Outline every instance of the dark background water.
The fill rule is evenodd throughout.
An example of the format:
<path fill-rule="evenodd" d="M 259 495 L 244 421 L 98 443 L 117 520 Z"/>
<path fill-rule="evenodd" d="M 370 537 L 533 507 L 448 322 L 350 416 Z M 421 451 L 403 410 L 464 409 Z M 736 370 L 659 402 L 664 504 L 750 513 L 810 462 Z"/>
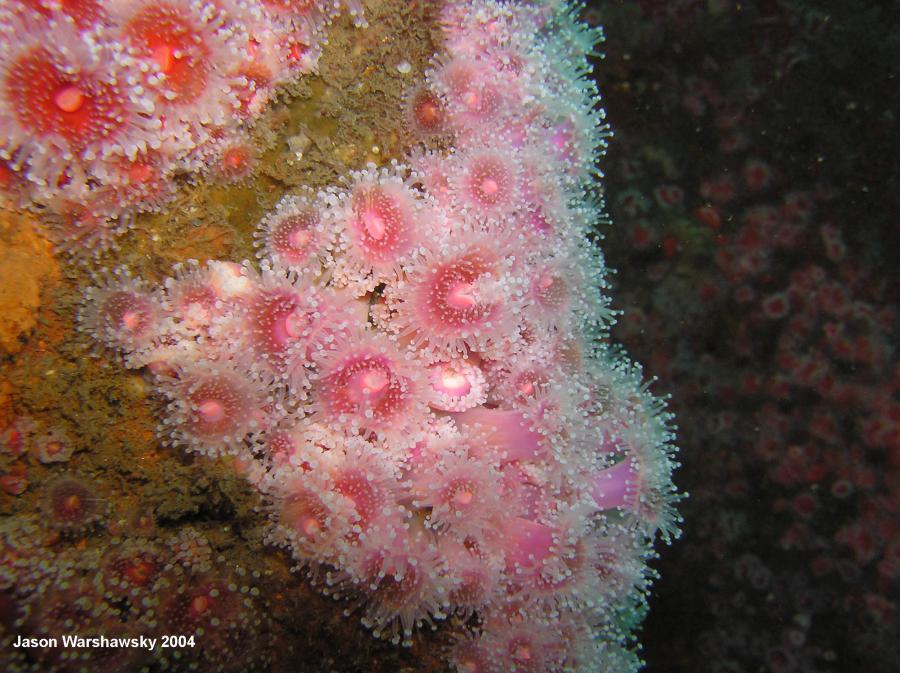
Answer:
<path fill-rule="evenodd" d="M 641 638 L 649 671 L 900 671 L 897 606 L 900 595 L 900 374 L 896 354 L 900 184 L 897 75 L 900 64 L 900 6 L 896 3 L 693 0 L 662 2 L 592 2 L 584 17 L 606 28 L 605 58 L 597 62 L 596 71 L 614 133 L 606 163 L 606 196 L 613 222 L 603 246 L 615 274 L 613 297 L 625 314 L 613 333 L 657 380 L 654 391 L 669 394 L 678 419 L 682 466 L 676 481 L 692 495 L 682 506 L 685 534 L 653 564 L 662 576 L 652 592 L 650 614 Z"/>

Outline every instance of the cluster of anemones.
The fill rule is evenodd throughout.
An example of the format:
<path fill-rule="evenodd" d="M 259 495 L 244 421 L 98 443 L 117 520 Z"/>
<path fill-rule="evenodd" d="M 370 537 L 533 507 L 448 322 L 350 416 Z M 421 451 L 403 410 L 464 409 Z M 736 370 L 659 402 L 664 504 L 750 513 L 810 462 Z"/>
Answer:
<path fill-rule="evenodd" d="M 0 6 L 0 194 L 12 203 L 35 205 L 50 212 L 61 243 L 84 250 L 101 247 L 126 224 L 131 213 L 160 208 L 174 192 L 176 175 L 209 170 L 224 178 L 242 177 L 251 147 L 246 132 L 274 94 L 277 86 L 315 68 L 324 25 L 335 16 L 340 4 L 326 1 L 208 0 L 83 0 L 76 2 L 2 0 Z M 351 1 L 349 10 L 362 21 L 359 5 Z"/>
<path fill-rule="evenodd" d="M 106 546 L 93 547 L 82 538 L 78 544 L 47 544 L 57 512 L 46 512 L 40 517 L 6 517 L 0 520 L 0 596 L 4 609 L 4 628 L 0 630 L 0 668 L 9 673 L 54 671 L 128 673 L 151 670 L 206 671 L 265 670 L 271 655 L 272 642 L 269 617 L 258 587 L 261 574 L 225 564 L 223 556 L 211 561 L 211 550 L 205 537 L 189 526 L 154 543 L 128 525 Z M 124 639 L 156 638 L 156 647 L 140 646 L 73 648 L 62 645 L 61 636 L 73 636 Z M 14 645 L 19 638 L 56 638 L 56 645 L 30 649 Z M 184 636 L 163 647 L 159 635 L 173 633 Z"/>
<path fill-rule="evenodd" d="M 148 367 L 168 403 L 159 431 L 166 442 L 211 456 L 231 454 L 270 503 L 273 541 L 287 547 L 328 593 L 351 600 L 376 635 L 407 644 L 417 626 L 450 616 L 477 626 L 448 649 L 447 657 L 460 672 L 633 670 L 639 659 L 626 647 L 630 629 L 641 613 L 654 537 L 677 533 L 671 433 L 662 404 L 648 393 L 634 364 L 601 343 L 608 323 L 602 258 L 588 236 L 598 217 L 591 180 L 604 132 L 584 58 L 598 36 L 576 23 L 569 10 L 458 1 L 444 10 L 448 50 L 409 100 L 411 131 L 453 151 L 418 148 L 408 162 L 354 171 L 333 188 L 287 195 L 257 228 L 260 265 L 188 261 L 157 289 L 116 269 L 88 291 L 80 325 L 132 367 Z"/>

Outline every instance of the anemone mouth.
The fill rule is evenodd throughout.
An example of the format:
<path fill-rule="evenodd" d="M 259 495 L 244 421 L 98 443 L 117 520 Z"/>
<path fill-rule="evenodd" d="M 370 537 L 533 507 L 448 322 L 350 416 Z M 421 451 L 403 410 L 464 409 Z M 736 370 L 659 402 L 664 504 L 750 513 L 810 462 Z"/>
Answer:
<path fill-rule="evenodd" d="M 297 263 L 305 261 L 308 257 L 315 240 L 314 230 L 320 221 L 314 210 L 310 209 L 282 219 L 273 225 L 270 235 L 273 248 L 281 257 L 290 262 Z"/>
<path fill-rule="evenodd" d="M 327 509 L 323 502 L 314 494 L 305 490 L 288 495 L 281 507 L 281 520 L 289 529 L 302 537 L 306 542 L 313 542 L 326 535 L 329 529 L 329 518 Z"/>
<path fill-rule="evenodd" d="M 139 338 L 147 333 L 153 324 L 153 306 L 147 298 L 133 292 L 123 291 L 117 291 L 107 297 L 102 306 L 102 315 L 105 328 L 111 334 L 123 333 L 133 339 Z"/>
<path fill-rule="evenodd" d="M 512 184 L 514 180 L 513 172 L 507 163 L 495 156 L 481 156 L 474 159 L 469 167 L 466 182 L 469 197 L 480 206 L 486 209 L 493 209 L 508 204 L 512 199 Z"/>
<path fill-rule="evenodd" d="M 318 308 L 318 304 L 312 291 L 305 292 L 301 287 L 293 288 L 274 289 L 260 292 L 248 301 L 246 312 L 254 346 L 258 351 L 274 361 L 276 365 L 283 364 L 292 349 L 302 346 L 308 342 L 313 333 Z"/>
<path fill-rule="evenodd" d="M 322 391 L 322 397 L 330 412 L 335 415 L 347 414 L 362 417 L 377 422 L 386 422 L 402 413 L 406 406 L 406 383 L 394 370 L 392 361 L 386 356 L 364 352 L 346 357 L 318 383 Z"/>
<path fill-rule="evenodd" d="M 192 431 L 202 437 L 210 438 L 231 433 L 239 427 L 242 415 L 246 413 L 247 407 L 243 399 L 247 392 L 228 377 L 216 377 L 199 382 L 190 392 L 188 400 L 189 408 L 193 411 L 191 419 Z"/>
<path fill-rule="evenodd" d="M 446 332 L 457 332 L 464 329 L 487 323 L 497 310 L 495 303 L 489 292 L 481 291 L 478 284 L 482 280 L 488 278 L 495 267 L 494 261 L 489 253 L 479 250 L 474 250 L 463 256 L 436 268 L 428 280 L 426 307 L 430 325 Z"/>

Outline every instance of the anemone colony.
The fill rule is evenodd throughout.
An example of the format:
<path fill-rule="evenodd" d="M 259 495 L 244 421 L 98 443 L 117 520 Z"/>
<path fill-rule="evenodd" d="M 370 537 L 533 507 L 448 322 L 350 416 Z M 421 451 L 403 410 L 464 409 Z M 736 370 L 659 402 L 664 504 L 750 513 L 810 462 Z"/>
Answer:
<path fill-rule="evenodd" d="M 341 9 L 339 0 L 111 0 L 0 0 L 0 154 L 0 188 L 4 200 L 54 215 L 55 236 L 64 249 L 103 251 L 129 225 L 135 213 L 159 210 L 175 195 L 177 177 L 189 179 L 200 173 L 240 176 L 253 147 L 246 130 L 265 108 L 279 86 L 315 69 L 325 28 Z M 357 0 L 343 2 L 359 26 L 365 24 Z"/>
<path fill-rule="evenodd" d="M 158 288 L 119 269 L 104 273 L 85 295 L 79 326 L 131 368 L 147 368 L 167 403 L 159 429 L 163 441 L 210 457 L 233 455 L 269 506 L 272 542 L 284 546 L 327 594 L 344 599 L 376 636 L 409 645 L 415 628 L 452 616 L 463 630 L 445 656 L 460 671 L 629 671 L 640 666 L 629 635 L 643 614 L 654 537 L 677 534 L 671 418 L 642 383 L 640 369 L 608 344 L 609 311 L 602 257 L 591 235 L 601 216 L 596 164 L 608 134 L 587 60 L 601 34 L 580 24 L 565 3 L 502 3 L 464 0 L 445 3 L 439 16 L 446 44 L 421 85 L 408 96 L 407 119 L 418 145 L 405 159 L 348 173 L 338 186 L 289 194 L 260 223 L 255 237 L 260 264 L 186 261 Z M 29 41 L 35 16 L 23 9 L 5 12 L 4 28 L 25 35 L 1 54 L 3 85 L 34 106 L 31 118 L 9 104 L 0 113 L 6 143 L 1 154 L 23 197 L 62 213 L 73 203 L 105 203 L 118 212 L 162 205 L 158 185 L 170 185 L 169 172 L 203 165 L 264 106 L 274 85 L 314 67 L 316 36 L 332 11 L 308 2 L 173 1 L 165 12 L 159 2 L 67 3 L 51 19 L 62 38 L 51 47 Z M 35 76 L 16 79 L 26 61 Z"/>

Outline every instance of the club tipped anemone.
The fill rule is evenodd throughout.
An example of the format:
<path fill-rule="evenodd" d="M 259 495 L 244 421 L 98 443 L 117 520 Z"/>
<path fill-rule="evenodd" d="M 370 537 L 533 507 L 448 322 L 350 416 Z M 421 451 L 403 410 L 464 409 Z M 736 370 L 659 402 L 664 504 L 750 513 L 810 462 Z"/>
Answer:
<path fill-rule="evenodd" d="M 630 513 L 650 537 L 658 532 L 666 539 L 677 538 L 680 534 L 679 524 L 681 520 L 672 503 L 683 497 L 671 482 L 671 473 L 676 465 L 667 451 L 658 454 L 648 451 L 647 438 L 630 435 L 621 442 L 625 448 L 624 457 L 616 463 L 594 474 L 591 490 L 592 499 L 600 509 L 617 508 Z"/>
<path fill-rule="evenodd" d="M 209 264 L 201 266 L 197 260 L 190 259 L 183 263 L 176 264 L 173 268 L 173 275 L 164 281 L 165 290 L 163 303 L 173 322 L 173 327 L 176 332 L 189 338 L 206 339 L 213 321 L 222 314 L 227 305 L 222 294 L 216 286 L 213 269 Z"/>
<path fill-rule="evenodd" d="M 320 351 L 315 358 L 316 372 L 312 387 L 312 401 L 311 412 L 314 418 L 342 431 L 376 436 L 383 441 L 409 439 L 416 436 L 427 412 L 425 405 L 427 397 L 423 366 L 413 355 L 386 337 L 364 332 L 356 336 L 349 336 L 335 343 L 332 349 Z"/>
<path fill-rule="evenodd" d="M 344 581 L 362 593 L 363 611 L 362 623 L 373 630 L 375 636 L 408 646 L 412 644 L 412 629 L 446 617 L 447 593 L 448 588 L 442 558 L 431 536 L 423 532 L 400 529 L 394 537 L 387 537 L 382 541 L 372 541 L 361 548 L 359 556 L 349 569 Z"/>
<path fill-rule="evenodd" d="M 559 354 L 545 343 L 539 341 L 513 355 L 486 361 L 483 366 L 489 386 L 488 400 L 492 406 L 510 408 L 524 409 L 534 401 L 550 394 L 553 382 L 564 381 L 572 377 L 566 375 L 564 365 Z"/>
<path fill-rule="evenodd" d="M 571 506 L 564 497 L 559 497 L 554 511 L 550 511 L 541 503 L 540 521 L 515 517 L 505 524 L 506 564 L 511 571 L 506 574 L 506 592 L 509 597 L 526 604 L 536 604 L 550 610 L 571 610 L 576 612 L 591 613 L 602 606 L 603 580 L 595 569 L 599 558 L 590 507 L 585 503 L 577 502 Z"/>
<path fill-rule="evenodd" d="M 111 157 L 94 167 L 92 173 L 92 178 L 99 181 L 102 186 L 91 189 L 90 193 L 92 201 L 103 194 L 112 206 L 110 212 L 151 212 L 160 210 L 175 191 L 174 181 L 176 152 L 170 141 L 166 141 L 156 148 L 148 148 L 132 156 L 117 156 Z"/>
<path fill-rule="evenodd" d="M 31 441 L 31 452 L 38 461 L 45 464 L 68 462 L 75 450 L 75 445 L 64 428 L 57 426 L 52 426 L 44 433 L 38 435 Z"/>
<path fill-rule="evenodd" d="M 104 10 L 103 3 L 99 0 L 20 0 L 10 3 L 3 9 L 10 11 L 21 13 L 33 12 L 47 19 L 52 18 L 57 11 L 70 20 L 81 30 L 89 29 L 99 22 L 108 19 L 107 14 Z"/>
<path fill-rule="evenodd" d="M 42 514 L 48 526 L 64 535 L 81 535 L 100 523 L 107 512 L 105 503 L 90 484 L 74 474 L 59 476 L 46 487 Z"/>
<path fill-rule="evenodd" d="M 66 215 L 57 208 L 60 198 L 90 205 L 103 198 L 113 207 L 102 213 L 111 220 L 158 209 L 173 198 L 180 176 L 203 173 L 228 181 L 245 180 L 255 170 L 259 136 L 252 143 L 234 141 L 264 113 L 277 87 L 315 69 L 325 36 L 321 27 L 338 12 L 335 4 L 314 3 L 310 14 L 288 18 L 254 0 L 217 0 L 203 4 L 184 0 L 118 0 L 114 2 L 42 0 L 28 3 L 7 3 L 0 17 L 0 135 L 0 190 L 14 203 L 52 214 Z M 65 246 L 94 251 L 96 237 L 65 238 Z M 105 228 L 109 241 L 122 234 L 123 228 Z M 362 16 L 360 7 L 345 8 L 359 21 Z"/>
<path fill-rule="evenodd" d="M 347 438 L 333 435 L 334 448 L 324 450 L 317 456 L 309 455 L 313 472 L 318 471 L 327 482 L 327 492 L 333 504 L 333 511 L 339 512 L 349 524 L 349 528 L 341 530 L 343 546 L 334 548 L 334 553 L 338 553 L 346 546 L 354 548 L 378 543 L 383 536 L 393 537 L 396 531 L 404 528 L 407 511 L 400 503 L 402 489 L 397 468 L 388 461 L 379 460 L 377 455 L 372 452 L 371 445 L 360 437 Z"/>
<path fill-rule="evenodd" d="M 151 345 L 158 336 L 165 320 L 163 309 L 158 295 L 150 291 L 142 281 L 133 278 L 125 268 L 121 267 L 101 275 L 98 285 L 88 288 L 79 315 L 79 328 L 89 334 L 103 346 L 124 356 Z"/>
<path fill-rule="evenodd" d="M 448 129 L 448 122 L 445 104 L 440 95 L 426 85 L 421 85 L 414 88 L 407 94 L 406 109 L 407 123 L 411 131 L 416 137 L 425 139 L 445 133 Z"/>
<path fill-rule="evenodd" d="M 213 456 L 244 451 L 252 434 L 261 431 L 270 424 L 274 404 L 262 386 L 246 375 L 247 368 L 235 362 L 192 362 L 176 363 L 174 376 L 160 377 L 159 388 L 169 401 L 160 432 L 164 439 L 171 443 L 192 451 Z"/>
<path fill-rule="evenodd" d="M 481 641 L 485 649 L 491 653 L 490 671 L 509 671 L 513 673 L 542 673 L 559 670 L 564 660 L 565 645 L 559 639 L 559 629 L 555 621 L 549 617 L 514 614 L 511 618 L 495 617 L 485 625 Z"/>
<path fill-rule="evenodd" d="M 287 478 L 273 480 L 270 485 L 275 526 L 269 538 L 274 542 L 289 547 L 299 563 L 315 571 L 315 564 L 340 564 L 339 554 L 347 540 L 354 535 L 353 526 L 358 524 L 359 518 L 353 503 L 336 491 L 327 474 L 314 471 L 300 471 Z"/>
<path fill-rule="evenodd" d="M 485 149 L 477 149 L 455 157 L 450 174 L 450 182 L 451 194 L 455 204 L 462 212 L 480 220 L 501 222 L 513 214 L 521 202 L 521 175 L 515 151 L 508 147 L 489 147 Z"/>
<path fill-rule="evenodd" d="M 516 267 L 516 246 L 502 238 L 492 238 L 485 234 L 461 233 L 457 237 L 459 242 L 438 247 L 434 244 L 423 257 L 408 269 L 406 280 L 387 290 L 388 305 L 394 312 L 390 326 L 402 336 L 434 359 L 463 356 L 471 352 L 484 353 L 515 341 L 518 337 L 517 324 L 522 292 L 522 280 Z"/>
<path fill-rule="evenodd" d="M 323 224 L 324 204 L 315 196 L 303 194 L 284 196 L 272 211 L 261 220 L 254 235 L 259 258 L 271 260 L 275 266 L 280 266 L 296 274 L 318 276 L 331 265 L 331 244 Z"/>
<path fill-rule="evenodd" d="M 338 240 L 333 272 L 335 281 L 360 293 L 370 291 L 379 283 L 393 281 L 398 277 L 404 265 L 408 264 L 423 240 L 422 232 L 429 224 L 424 201 L 409 185 L 403 174 L 407 171 L 406 167 L 394 165 L 389 169 L 376 169 L 371 163 L 365 171 L 351 173 L 347 190 L 329 192 L 324 197 L 330 206 L 328 213 L 330 221 L 336 230 Z"/>
<path fill-rule="evenodd" d="M 264 263 L 257 281 L 249 292 L 240 297 L 234 312 L 217 323 L 212 334 L 218 340 L 228 340 L 233 329 L 238 328 L 244 334 L 239 339 L 241 346 L 250 356 L 249 368 L 270 381 L 286 385 L 293 394 L 303 397 L 309 381 L 309 370 L 316 355 L 348 331 L 353 323 L 353 314 L 349 303 L 331 291 L 318 289 L 304 276 L 291 275 L 279 268 L 273 268 Z"/>
<path fill-rule="evenodd" d="M 466 620 L 474 614 L 486 614 L 493 605 L 504 602 L 502 585 L 503 563 L 502 558 L 485 545 L 480 546 L 474 542 L 474 538 L 469 538 L 462 543 L 449 536 L 441 536 L 438 542 L 441 554 L 445 557 L 449 579 L 449 611 Z"/>
<path fill-rule="evenodd" d="M 428 73 L 427 77 L 430 87 L 441 95 L 446 104 L 448 125 L 462 133 L 486 130 L 499 118 L 505 106 L 505 81 L 484 63 L 471 59 L 457 57 L 439 65 Z"/>
<path fill-rule="evenodd" d="M 151 599 L 156 591 L 161 590 L 166 583 L 163 576 L 167 560 L 161 550 L 148 542 L 138 539 L 127 539 L 110 549 L 104 556 L 101 562 L 103 572 L 95 577 L 94 583 L 99 592 L 110 600 L 129 599 L 136 602 Z"/>
<path fill-rule="evenodd" d="M 231 63 L 246 56 L 242 47 L 246 40 L 241 38 L 239 28 L 232 23 L 224 23 L 220 16 L 186 0 L 130 0 L 116 5 L 116 17 L 122 36 L 132 52 L 153 76 L 158 84 L 156 104 L 165 119 L 165 131 L 170 138 L 182 140 L 185 133 L 202 135 L 204 125 L 227 126 L 229 118 L 239 106 L 234 89 L 238 83 L 237 78 L 230 75 Z"/>
<path fill-rule="evenodd" d="M 493 665 L 493 655 L 481 638 L 470 633 L 466 633 L 457 637 L 448 648 L 446 657 L 455 673 L 492 673 L 495 669 Z"/>
<path fill-rule="evenodd" d="M 248 266 L 226 261 L 216 261 L 212 260 L 207 262 L 207 268 L 210 274 L 210 284 L 218 298 L 226 302 L 237 301 L 249 297 L 255 286 L 256 275 Z"/>
<path fill-rule="evenodd" d="M 549 104 L 546 116 L 544 136 L 547 152 L 555 159 L 561 179 L 572 189 L 589 188 L 592 177 L 600 174 L 598 163 L 606 148 L 610 132 L 603 115 L 595 110 L 579 105 L 557 100 Z"/>
<path fill-rule="evenodd" d="M 528 146 L 522 150 L 521 206 L 515 215 L 516 228 L 527 236 L 574 251 L 582 241 L 588 240 L 589 235 L 594 229 L 596 221 L 604 217 L 602 208 L 591 202 L 583 203 L 583 196 L 573 199 L 571 190 L 552 162 L 548 162 L 546 154 L 535 149 L 530 139 Z"/>
<path fill-rule="evenodd" d="M 239 183 L 248 184 L 258 166 L 259 157 L 257 148 L 252 139 L 245 132 L 235 132 L 226 136 L 219 138 L 211 145 L 209 152 L 214 158 L 209 162 L 211 166 L 209 173 L 213 179 L 228 184 L 234 184 Z"/>
<path fill-rule="evenodd" d="M 498 530 L 500 520 L 506 515 L 506 506 L 496 485 L 500 481 L 499 462 L 488 456 L 478 456 L 478 447 L 471 452 L 467 450 L 465 437 L 456 441 L 453 453 L 446 450 L 431 463 L 418 471 L 412 483 L 412 502 L 415 507 L 429 509 L 425 522 L 428 527 L 436 530 L 447 531 L 462 543 L 468 538 L 482 539 L 486 532 Z M 472 443 L 478 442 L 477 438 L 471 438 Z"/>
<path fill-rule="evenodd" d="M 134 157 L 137 153 L 160 144 L 155 134 L 156 123 L 152 120 L 153 104 L 140 84 L 142 74 L 120 45 L 95 39 L 91 33 L 82 33 L 65 20 L 36 21 L 22 16 L 5 18 L 0 31 L 0 114 L 0 155 L 7 160 L 14 158 L 13 168 L 29 181 L 39 198 L 51 198 L 63 188 L 75 185 L 87 190 L 87 181 L 100 161 L 116 156 Z M 45 37 L 48 27 L 54 38 L 48 41 Z"/>
<path fill-rule="evenodd" d="M 159 597 L 159 604 L 154 611 L 156 617 L 153 626 L 158 624 L 177 631 L 181 635 L 194 638 L 194 645 L 175 649 L 167 649 L 159 656 L 161 668 L 202 669 L 222 673 L 235 670 L 256 670 L 267 667 L 270 643 L 268 639 L 268 617 L 259 598 L 260 591 L 252 580 L 258 573 L 249 573 L 240 567 L 224 568 L 218 567 L 209 572 L 199 572 L 183 578 Z"/>
<path fill-rule="evenodd" d="M 48 211 L 44 224 L 48 237 L 54 244 L 56 250 L 74 261 L 85 264 L 99 260 L 105 252 L 117 250 L 117 239 L 133 226 L 133 218 L 130 213 L 117 213 L 117 196 L 112 188 L 97 189 L 88 197 L 80 187 L 75 186 L 70 190 L 63 190 L 46 201 Z"/>

